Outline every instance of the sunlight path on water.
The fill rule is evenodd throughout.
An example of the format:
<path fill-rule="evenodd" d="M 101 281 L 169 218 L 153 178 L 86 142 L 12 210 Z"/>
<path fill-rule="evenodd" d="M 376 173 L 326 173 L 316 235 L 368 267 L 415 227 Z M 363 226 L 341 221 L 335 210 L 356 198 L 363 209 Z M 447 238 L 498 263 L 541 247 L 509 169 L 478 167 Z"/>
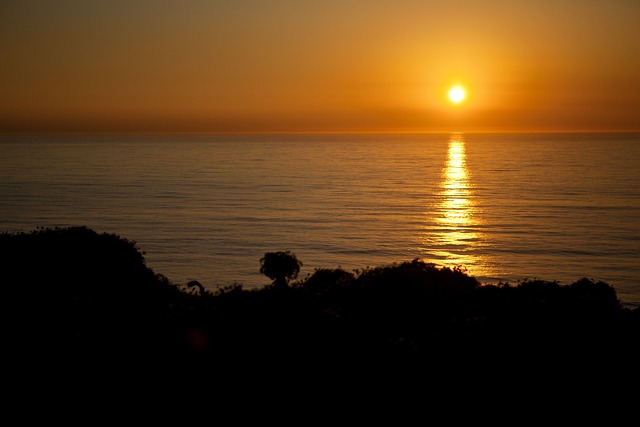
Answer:
<path fill-rule="evenodd" d="M 484 244 L 481 231 L 482 221 L 480 211 L 475 202 L 471 180 L 466 161 L 465 142 L 462 134 L 455 133 L 450 136 L 446 163 L 443 169 L 440 187 L 436 200 L 436 206 L 427 208 L 430 214 L 425 222 L 422 249 L 425 261 L 448 267 L 460 267 L 466 269 L 472 274 L 478 276 L 491 276 L 491 272 L 486 260 L 478 255 L 478 248 Z"/>

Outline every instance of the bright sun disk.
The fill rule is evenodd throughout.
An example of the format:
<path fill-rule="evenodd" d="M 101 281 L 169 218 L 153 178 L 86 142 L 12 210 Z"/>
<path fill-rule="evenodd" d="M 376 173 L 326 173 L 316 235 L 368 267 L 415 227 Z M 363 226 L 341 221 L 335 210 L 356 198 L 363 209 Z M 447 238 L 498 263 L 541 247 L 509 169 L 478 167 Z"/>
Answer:
<path fill-rule="evenodd" d="M 449 97 L 451 101 L 455 103 L 459 103 L 464 99 L 465 95 L 463 88 L 462 88 L 458 86 L 451 88 L 449 92 Z"/>

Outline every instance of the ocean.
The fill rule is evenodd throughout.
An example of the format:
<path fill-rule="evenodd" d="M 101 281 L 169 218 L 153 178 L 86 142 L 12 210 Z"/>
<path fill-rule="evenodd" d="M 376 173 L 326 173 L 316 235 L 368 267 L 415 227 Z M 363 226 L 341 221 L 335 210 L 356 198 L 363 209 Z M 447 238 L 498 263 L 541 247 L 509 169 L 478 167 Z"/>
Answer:
<path fill-rule="evenodd" d="M 195 279 L 211 290 L 238 283 L 248 290 L 268 285 L 271 281 L 259 272 L 260 259 L 266 252 L 290 250 L 304 263 L 298 278 L 303 279 L 319 268 L 365 269 L 419 258 L 438 265 L 462 268 L 484 283 L 517 282 L 527 279 L 555 280 L 566 285 L 584 277 L 611 283 L 624 305 L 640 307 L 640 133 L 427 133 L 423 134 L 327 134 L 23 135 L 0 135 L 0 232 L 30 231 L 40 227 L 86 226 L 96 231 L 113 233 L 137 243 L 151 269 L 179 285 Z"/>

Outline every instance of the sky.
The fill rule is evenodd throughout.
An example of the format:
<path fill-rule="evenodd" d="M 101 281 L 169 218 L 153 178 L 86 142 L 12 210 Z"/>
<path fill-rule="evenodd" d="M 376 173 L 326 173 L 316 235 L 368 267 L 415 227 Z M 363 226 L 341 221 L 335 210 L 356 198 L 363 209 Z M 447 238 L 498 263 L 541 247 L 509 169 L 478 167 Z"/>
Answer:
<path fill-rule="evenodd" d="M 558 131 L 640 131 L 640 0 L 466 0 L 330 0 L 314 1 L 292 0 L 1 0 L 0 9 L 0 132 L 461 132 Z M 454 105 L 446 96 L 453 84 L 464 87 L 466 95 L 462 102 Z"/>

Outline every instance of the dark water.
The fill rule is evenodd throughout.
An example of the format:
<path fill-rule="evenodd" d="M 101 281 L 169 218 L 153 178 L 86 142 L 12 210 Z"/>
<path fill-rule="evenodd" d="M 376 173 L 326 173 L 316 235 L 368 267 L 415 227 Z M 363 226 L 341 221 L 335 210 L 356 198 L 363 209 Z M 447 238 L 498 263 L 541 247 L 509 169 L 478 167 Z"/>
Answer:
<path fill-rule="evenodd" d="M 446 266 L 461 265 L 484 283 L 538 278 L 569 283 L 583 277 L 606 281 L 615 287 L 622 302 L 640 306 L 640 134 L 602 133 L 594 134 L 431 134 L 335 135 L 167 135 L 0 136 L 0 231 L 29 231 L 38 227 L 85 225 L 97 231 L 115 233 L 136 242 L 145 253 L 148 266 L 179 284 L 195 278 L 211 289 L 236 282 L 250 288 L 269 284 L 269 279 L 259 273 L 259 259 L 266 251 L 291 250 L 304 264 L 300 278 L 320 267 L 358 269 L 418 258 Z"/>

